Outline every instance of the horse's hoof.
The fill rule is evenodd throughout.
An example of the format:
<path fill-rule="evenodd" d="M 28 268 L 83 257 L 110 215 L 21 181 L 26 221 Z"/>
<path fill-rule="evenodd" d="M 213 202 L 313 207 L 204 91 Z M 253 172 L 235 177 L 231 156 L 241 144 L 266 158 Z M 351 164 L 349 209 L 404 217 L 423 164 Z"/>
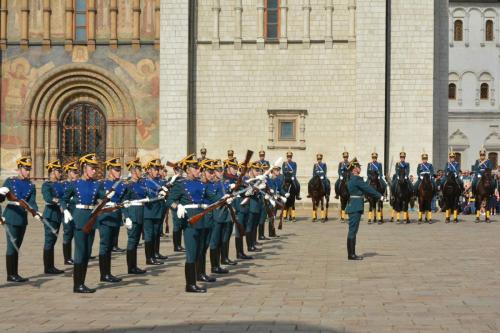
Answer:
<path fill-rule="evenodd" d="M 372 221 L 370 220 L 368 220 L 368 224 L 372 224 Z"/>
<path fill-rule="evenodd" d="M 383 221 L 378 221 L 377 224 L 379 225 L 383 224 Z"/>
<path fill-rule="evenodd" d="M 446 218 L 445 223 L 450 223 L 450 221 L 451 220 L 447 219 Z"/>
<path fill-rule="evenodd" d="M 486 223 L 491 223 L 491 220 L 487 219 L 486 218 Z"/>
<path fill-rule="evenodd" d="M 433 224 L 434 222 L 431 220 L 428 221 L 429 224 Z"/>
<path fill-rule="evenodd" d="M 457 223 L 458 223 L 458 220 L 456 219 L 452 222 Z"/>
<path fill-rule="evenodd" d="M 312 219 L 312 221 L 314 224 L 317 220 L 316 219 Z"/>
<path fill-rule="evenodd" d="M 327 220 L 323 219 L 322 218 L 321 223 L 325 223 L 326 221 Z"/>

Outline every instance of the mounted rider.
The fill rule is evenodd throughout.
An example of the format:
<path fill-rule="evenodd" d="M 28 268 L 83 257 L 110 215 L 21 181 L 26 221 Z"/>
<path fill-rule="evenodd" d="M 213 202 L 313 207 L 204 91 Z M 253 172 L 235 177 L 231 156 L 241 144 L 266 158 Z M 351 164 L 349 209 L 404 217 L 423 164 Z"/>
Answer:
<path fill-rule="evenodd" d="M 406 157 L 406 152 L 402 151 L 400 153 L 400 160 L 395 166 L 395 173 L 392 178 L 391 191 L 393 193 L 395 193 L 397 181 L 399 176 L 400 170 L 403 169 L 404 171 L 404 176 L 406 181 L 410 184 L 409 178 L 410 170 L 410 165 L 409 163 L 405 161 Z"/>
<path fill-rule="evenodd" d="M 290 177 L 295 186 L 296 190 L 296 200 L 301 200 L 300 193 L 300 184 L 297 179 L 296 177 L 297 171 L 297 163 L 293 161 L 292 162 L 293 154 L 290 150 L 286 155 L 287 159 L 282 165 L 282 169 L 284 177 Z"/>
<path fill-rule="evenodd" d="M 419 187 L 422 180 L 423 180 L 424 174 L 429 174 L 431 183 L 432 183 L 434 191 L 436 190 L 435 173 L 434 168 L 432 164 L 428 162 L 428 154 L 423 152 L 421 156 L 422 162 L 418 164 L 417 169 L 417 181 L 415 182 L 414 189 L 415 192 L 418 192 Z"/>
<path fill-rule="evenodd" d="M 317 176 L 320 178 L 323 185 L 326 196 L 328 197 L 330 196 L 331 188 L 330 182 L 328 178 L 327 177 L 327 167 L 326 163 L 323 162 L 323 154 L 319 153 L 316 156 L 317 161 L 313 166 L 313 171 L 312 175 L 313 177 Z"/>
<path fill-rule="evenodd" d="M 490 160 L 486 158 L 486 151 L 483 147 L 479 153 L 479 159 L 476 160 L 475 164 L 472 169 L 473 173 L 474 171 L 474 176 L 472 182 L 472 191 L 473 195 L 475 195 L 475 191 L 478 183 L 480 179 L 484 174 L 484 173 L 487 169 L 492 170 L 492 164 Z"/>
<path fill-rule="evenodd" d="M 460 164 L 455 160 L 456 154 L 452 151 L 450 151 L 448 155 L 449 160 L 448 161 L 444 168 L 444 176 L 442 177 L 441 186 L 445 186 L 444 185 L 447 179 L 447 175 L 450 173 L 454 173 L 455 179 L 459 186 L 462 193 L 464 190 L 464 185 L 462 177 L 460 176 L 461 170 Z"/>
<path fill-rule="evenodd" d="M 383 174 L 383 168 L 382 163 L 378 162 L 378 153 L 374 151 L 371 155 L 372 160 L 367 166 L 367 175 L 368 177 L 367 182 L 374 176 L 378 177 L 382 187 L 385 189 L 387 188 L 387 184 L 385 180 L 385 178 Z"/>
<path fill-rule="evenodd" d="M 344 178 L 344 174 L 348 174 L 350 172 L 349 169 L 349 163 L 350 165 L 349 158 L 349 153 L 345 150 L 342 154 L 343 159 L 340 163 L 339 161 L 338 170 L 338 176 L 339 176 L 335 183 L 335 198 L 338 199 L 340 195 L 340 184 L 341 182 Z"/>

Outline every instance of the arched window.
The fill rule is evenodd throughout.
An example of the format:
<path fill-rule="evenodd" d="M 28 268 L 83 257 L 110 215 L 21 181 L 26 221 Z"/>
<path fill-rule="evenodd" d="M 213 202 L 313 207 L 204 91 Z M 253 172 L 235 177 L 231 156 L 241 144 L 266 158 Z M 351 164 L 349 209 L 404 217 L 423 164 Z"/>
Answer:
<path fill-rule="evenodd" d="M 488 152 L 488 158 L 490 161 L 492 165 L 492 168 L 493 170 L 497 168 L 498 164 L 498 153 L 494 152 L 490 152 L 489 154 Z"/>
<path fill-rule="evenodd" d="M 485 26 L 485 40 L 488 41 L 493 41 L 494 39 L 494 25 L 493 20 L 487 20 Z"/>
<path fill-rule="evenodd" d="M 265 26 L 265 33 L 266 39 L 270 40 L 274 40 L 278 39 L 279 35 L 279 6 L 280 0 L 266 0 Z"/>
<path fill-rule="evenodd" d="M 461 20 L 455 20 L 454 25 L 454 40 L 457 41 L 463 41 L 463 21 Z"/>
<path fill-rule="evenodd" d="M 87 18 L 87 0 L 75 0 L 74 23 L 74 37 L 75 43 L 87 43 L 87 27 L 88 23 Z"/>
<path fill-rule="evenodd" d="M 456 92 L 457 88 L 455 83 L 450 83 L 449 86 L 449 99 L 451 100 L 455 100 L 456 98 Z"/>
<path fill-rule="evenodd" d="M 489 85 L 486 83 L 482 83 L 480 87 L 480 98 L 481 100 L 485 100 L 489 99 Z"/>

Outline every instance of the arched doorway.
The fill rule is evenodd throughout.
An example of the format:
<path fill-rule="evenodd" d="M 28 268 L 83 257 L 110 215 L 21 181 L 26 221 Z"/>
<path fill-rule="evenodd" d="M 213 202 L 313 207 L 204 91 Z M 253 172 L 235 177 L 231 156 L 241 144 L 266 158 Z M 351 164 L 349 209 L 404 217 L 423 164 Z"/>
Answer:
<path fill-rule="evenodd" d="M 81 156 L 88 153 L 96 153 L 99 161 L 102 163 L 106 158 L 106 120 L 102 111 L 96 105 L 89 103 L 81 102 L 71 106 L 71 107 L 62 113 L 59 126 L 59 158 L 64 164 L 76 160 Z"/>

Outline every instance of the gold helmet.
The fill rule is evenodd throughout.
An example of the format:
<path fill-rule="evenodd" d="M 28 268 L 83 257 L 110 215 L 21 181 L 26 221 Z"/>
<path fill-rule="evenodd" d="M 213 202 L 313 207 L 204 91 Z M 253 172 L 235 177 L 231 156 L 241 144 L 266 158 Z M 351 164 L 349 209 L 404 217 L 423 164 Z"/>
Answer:
<path fill-rule="evenodd" d="M 53 170 L 62 170 L 63 168 L 63 166 L 61 165 L 59 160 L 54 160 L 56 161 L 49 162 L 46 166 L 47 169 L 49 173 Z"/>
<path fill-rule="evenodd" d="M 65 172 L 69 172 L 70 170 L 75 171 L 79 170 L 78 169 L 77 165 L 77 161 L 73 161 L 64 165 L 63 168 Z"/>
<path fill-rule="evenodd" d="M 142 166 L 139 158 L 135 158 L 135 159 L 128 161 L 126 164 L 127 169 L 138 168 L 142 168 Z"/>
<path fill-rule="evenodd" d="M 190 166 L 194 166 L 198 167 L 199 166 L 199 162 L 198 161 L 195 157 L 195 154 L 189 154 L 178 162 L 178 165 L 184 170 L 185 170 Z"/>
<path fill-rule="evenodd" d="M 116 157 L 109 159 L 104 162 L 107 169 L 112 168 L 121 168 L 121 160 L 119 157 Z"/>
<path fill-rule="evenodd" d="M 212 159 L 205 159 L 200 162 L 199 163 L 200 168 L 204 171 L 207 170 L 215 170 L 216 168 L 216 161 Z"/>
<path fill-rule="evenodd" d="M 421 156 L 422 160 L 427 160 L 428 158 L 428 154 L 426 153 L 422 153 Z"/>
<path fill-rule="evenodd" d="M 95 153 L 89 153 L 91 154 L 87 154 L 79 158 L 79 163 L 81 166 L 91 164 L 89 165 L 97 166 L 98 164 L 97 157 Z"/>
<path fill-rule="evenodd" d="M 239 167 L 239 166 L 235 158 L 230 158 L 225 160 L 224 160 L 223 164 L 225 168 L 227 168 L 231 166 L 236 167 L 236 168 Z"/>
<path fill-rule="evenodd" d="M 162 164 L 160 159 L 158 158 L 154 158 L 150 160 L 145 164 L 145 168 L 147 169 L 154 168 L 162 168 Z"/>
<path fill-rule="evenodd" d="M 31 157 L 27 156 L 22 156 L 16 160 L 16 164 L 18 168 L 22 167 L 27 169 L 31 169 L 32 165 L 32 161 Z"/>

